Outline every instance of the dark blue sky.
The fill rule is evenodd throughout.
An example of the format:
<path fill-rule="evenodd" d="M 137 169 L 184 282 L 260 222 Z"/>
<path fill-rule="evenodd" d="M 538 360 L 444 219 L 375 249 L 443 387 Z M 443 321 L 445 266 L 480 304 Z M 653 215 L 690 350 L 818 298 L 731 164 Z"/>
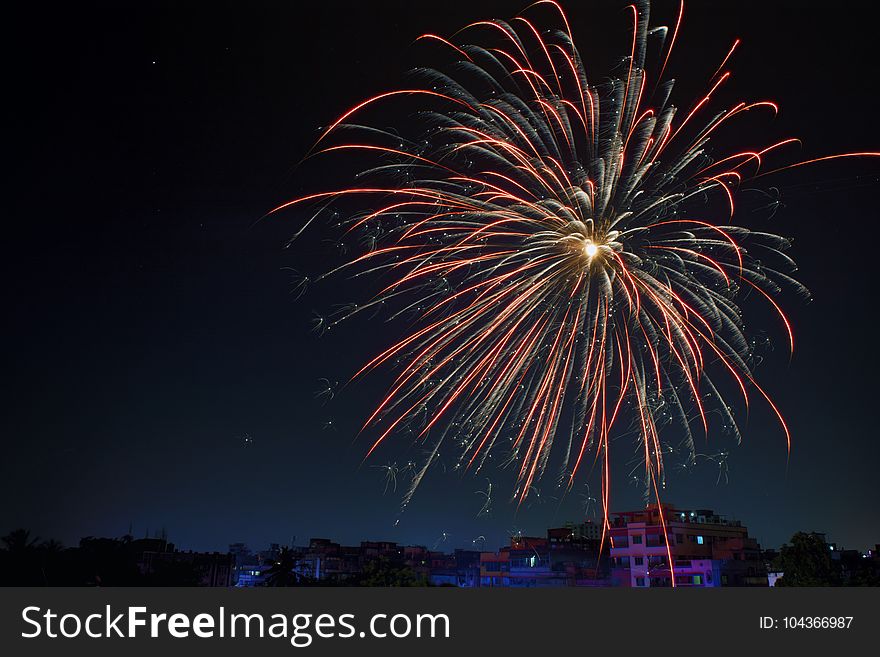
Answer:
<path fill-rule="evenodd" d="M 386 376 L 365 379 L 325 406 L 313 397 L 320 378 L 344 380 L 385 343 L 388 329 L 380 320 L 353 325 L 336 336 L 318 338 L 308 330 L 311 313 L 349 300 L 354 290 L 331 285 L 295 301 L 286 267 L 316 272 L 332 255 L 320 236 L 283 248 L 303 217 L 296 213 L 257 222 L 265 210 L 299 193 L 328 187 L 319 169 L 293 168 L 325 124 L 366 95 L 398 85 L 419 55 L 410 42 L 425 31 L 448 34 L 471 20 L 516 14 L 519 2 L 383 3 L 327 3 L 302 10 L 299 3 L 141 3 L 12 10 L 2 48 L 7 94 L 6 252 L 3 261 L 9 310 L 5 322 L 0 532 L 22 526 L 72 544 L 82 536 L 165 530 L 182 547 L 215 550 L 237 540 L 260 545 L 320 535 L 344 541 L 380 538 L 448 547 L 469 545 L 482 534 L 488 547 L 504 543 L 509 532 L 543 533 L 545 526 L 582 518 L 585 486 L 559 502 L 550 484 L 540 486 L 545 501 L 518 510 L 506 501 L 499 475 L 492 515 L 477 518 L 487 480 L 434 471 L 396 528 L 399 495 L 385 494 L 380 465 L 409 458 L 401 442 L 362 465 L 366 440 L 353 441 L 356 428 L 382 390 Z M 780 329 L 756 310 L 756 329 L 766 330 L 776 344 L 757 373 L 789 418 L 795 444 L 788 464 L 783 435 L 756 402 L 738 448 L 710 434 L 707 454 L 730 448 L 728 483 L 710 463 L 692 475 L 672 474 L 664 499 L 684 507 L 708 507 L 743 520 L 766 546 L 776 546 L 798 530 L 822 530 L 841 544 L 864 549 L 880 540 L 876 474 L 880 453 L 875 427 L 877 362 L 875 335 L 877 267 L 873 246 L 880 161 L 859 161 L 801 169 L 764 182 L 779 187 L 786 206 L 773 217 L 749 212 L 738 220 L 795 237 L 794 254 L 816 301 L 785 300 L 796 326 L 797 354 L 789 366 Z M 873 37 L 880 9 L 846 2 L 807 12 L 801 3 L 692 3 L 686 12 L 683 36 L 669 69 L 693 93 L 734 37 L 744 39 L 732 67 L 737 98 L 776 99 L 783 107 L 771 134 L 803 137 L 805 155 L 880 149 Z M 627 19 L 620 2 L 570 6 L 573 30 L 590 70 L 603 71 L 627 48 Z M 625 459 L 619 467 L 612 507 L 623 511 L 641 505 L 641 491 L 627 483 Z M 654 13 L 671 23 L 678 3 L 656 2 Z"/>

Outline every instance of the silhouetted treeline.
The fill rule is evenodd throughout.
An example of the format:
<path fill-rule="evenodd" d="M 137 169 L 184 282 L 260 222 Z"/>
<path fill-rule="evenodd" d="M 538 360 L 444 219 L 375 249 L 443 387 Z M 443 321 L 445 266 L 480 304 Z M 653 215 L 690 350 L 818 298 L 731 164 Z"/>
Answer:
<path fill-rule="evenodd" d="M 0 586 L 180 586 L 189 587 L 204 584 L 204 572 L 197 564 L 183 559 L 161 557 L 187 556 L 173 551 L 175 546 L 162 539 L 135 539 L 129 535 L 118 538 L 83 538 L 77 547 L 66 548 L 55 540 L 42 540 L 23 529 L 18 529 L 0 538 Z M 275 587 L 302 586 L 428 586 L 427 579 L 405 566 L 381 558 L 367 564 L 364 571 L 343 581 L 314 579 L 297 573 L 297 557 L 293 551 L 284 547 L 276 558 L 266 564 L 266 578 L 262 585 Z"/>
<path fill-rule="evenodd" d="M 0 538 L 0 583 L 4 586 L 196 586 L 201 578 L 198 569 L 192 564 L 169 561 L 157 563 L 148 574 L 143 574 L 138 565 L 140 550 L 138 542 L 128 535 L 119 539 L 83 537 L 78 547 L 65 548 L 55 540 L 42 540 L 23 529 L 18 529 Z"/>
<path fill-rule="evenodd" d="M 837 550 L 826 542 L 822 534 L 799 532 L 792 536 L 789 543 L 783 545 L 773 563 L 774 569 L 783 573 L 782 577 L 776 581 L 776 586 L 790 587 L 807 586 L 880 586 L 880 569 L 876 555 L 863 555 L 855 550 Z"/>

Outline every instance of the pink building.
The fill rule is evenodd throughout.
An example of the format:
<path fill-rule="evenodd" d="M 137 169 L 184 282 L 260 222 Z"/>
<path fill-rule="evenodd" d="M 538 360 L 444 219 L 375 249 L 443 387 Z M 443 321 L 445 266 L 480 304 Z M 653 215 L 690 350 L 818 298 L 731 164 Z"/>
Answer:
<path fill-rule="evenodd" d="M 662 508 L 650 504 L 645 510 L 619 513 L 612 516 L 609 534 L 612 577 L 613 583 L 623 586 L 642 587 L 671 586 L 674 571 L 676 586 L 701 587 L 734 586 L 767 586 L 767 573 L 760 556 L 760 547 L 739 521 L 731 521 L 706 509 L 683 511 L 666 504 Z M 672 556 L 672 572 L 669 562 Z"/>

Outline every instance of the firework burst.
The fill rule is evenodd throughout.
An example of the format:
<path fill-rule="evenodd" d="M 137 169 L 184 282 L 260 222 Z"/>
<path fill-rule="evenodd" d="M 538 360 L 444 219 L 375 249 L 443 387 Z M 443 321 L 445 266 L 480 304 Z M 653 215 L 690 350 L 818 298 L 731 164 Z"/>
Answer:
<path fill-rule="evenodd" d="M 665 470 L 661 428 L 675 423 L 691 460 L 695 461 L 694 432 L 709 432 L 709 412 L 720 414 L 724 427 L 739 439 L 737 422 L 712 377 L 727 377 L 747 405 L 753 395 L 765 401 L 778 418 L 785 441 L 791 440 L 782 415 L 752 373 L 754 345 L 746 335 L 738 300 L 745 292 L 759 295 L 778 315 L 792 349 L 793 332 L 776 299 L 784 288 L 807 295 L 795 278 L 786 238 L 734 225 L 734 196 L 743 179 L 756 177 L 767 154 L 798 142 L 792 137 L 742 152 L 712 153 L 709 146 L 715 133 L 748 112 L 777 113 L 775 103 L 761 100 L 717 108 L 715 93 L 732 78 L 726 68 L 740 41 L 721 54 L 703 95 L 684 111 L 671 104 L 673 82 L 663 77 L 681 25 L 683 5 L 673 28 L 651 27 L 647 1 L 629 7 L 632 35 L 618 76 L 598 84 L 589 78 L 563 10 L 554 0 L 541 0 L 510 21 L 478 21 L 448 39 L 430 33 L 420 38 L 447 48 L 452 61 L 447 68 L 416 69 L 412 86 L 371 97 L 346 112 L 323 133 L 312 154 L 371 154 L 376 164 L 361 173 L 358 186 L 297 198 L 275 210 L 309 202 L 319 208 L 299 233 L 324 212 L 333 212 L 345 230 L 344 242 L 365 244 L 364 251 L 326 274 L 349 273 L 381 281 L 374 296 L 321 321 L 324 331 L 353 316 L 383 307 L 412 321 L 407 334 L 369 361 L 356 376 L 385 364 L 397 364 L 399 374 L 364 426 L 376 432 L 370 454 L 392 436 L 410 434 L 428 450 L 425 464 L 413 472 L 404 507 L 443 447 L 460 469 L 478 472 L 495 456 L 516 469 L 515 499 L 522 504 L 551 466 L 568 489 L 585 466 L 600 470 L 600 500 L 607 526 L 611 479 L 610 456 L 613 433 L 636 435 L 644 486 L 658 497 Z M 405 99 L 421 103 L 414 117 L 419 127 L 408 136 L 357 122 L 363 112 Z M 361 210 L 339 211 L 343 199 L 359 199 Z M 658 59 L 654 74 L 645 66 L 649 51 Z"/>

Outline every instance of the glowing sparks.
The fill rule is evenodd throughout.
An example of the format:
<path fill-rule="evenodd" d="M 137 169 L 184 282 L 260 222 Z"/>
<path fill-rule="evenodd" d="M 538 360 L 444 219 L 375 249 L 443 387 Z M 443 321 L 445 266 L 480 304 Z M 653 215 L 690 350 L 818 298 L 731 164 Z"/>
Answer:
<path fill-rule="evenodd" d="M 569 489 L 582 467 L 595 465 L 601 478 L 601 505 L 606 524 L 610 507 L 612 438 L 615 433 L 637 436 L 642 485 L 656 498 L 665 480 L 663 431 L 673 432 L 695 462 L 693 426 L 708 433 L 710 411 L 737 440 L 741 436 L 732 410 L 712 378 L 727 375 L 747 406 L 753 390 L 771 406 L 789 440 L 783 416 L 754 378 L 755 345 L 746 335 L 738 298 L 742 290 L 756 290 L 780 317 L 792 347 L 793 331 L 776 298 L 785 289 L 807 294 L 794 278 L 787 239 L 733 224 L 736 190 L 785 140 L 739 153 L 709 154 L 714 129 L 752 108 L 778 109 L 770 100 L 719 107 L 712 92 L 733 78 L 725 68 L 740 41 L 717 55 L 721 65 L 706 83 L 707 91 L 680 117 L 671 101 L 673 82 L 662 77 L 682 23 L 683 3 L 673 30 L 650 28 L 647 2 L 632 6 L 633 33 L 621 78 L 591 84 L 561 7 L 551 0 L 540 0 L 514 21 L 477 21 L 449 39 L 429 34 L 422 38 L 448 50 L 455 76 L 440 69 L 417 69 L 417 83 L 367 99 L 342 115 L 318 140 L 357 132 L 359 139 L 322 149 L 343 158 L 356 151 L 377 158 L 375 166 L 361 173 L 359 186 L 311 195 L 285 203 L 278 210 L 312 201 L 342 214 L 347 236 L 361 235 L 368 250 L 325 275 L 341 272 L 384 277 L 373 298 L 321 320 L 324 331 L 351 317 L 384 309 L 413 321 L 411 332 L 371 359 L 358 375 L 384 364 L 398 364 L 398 375 L 364 427 L 377 429 L 370 454 L 392 436 L 408 436 L 427 450 L 424 465 L 412 469 L 404 506 L 441 452 L 454 455 L 454 467 L 475 472 L 496 461 L 514 467 L 518 504 L 535 492 L 535 484 L 551 467 Z M 361 113 L 405 98 L 419 104 L 420 132 L 351 123 Z M 645 64 L 648 51 L 660 53 L 660 75 L 654 78 Z M 359 202 L 358 209 L 345 209 L 345 201 Z M 550 12 L 551 25 L 537 20 Z"/>

